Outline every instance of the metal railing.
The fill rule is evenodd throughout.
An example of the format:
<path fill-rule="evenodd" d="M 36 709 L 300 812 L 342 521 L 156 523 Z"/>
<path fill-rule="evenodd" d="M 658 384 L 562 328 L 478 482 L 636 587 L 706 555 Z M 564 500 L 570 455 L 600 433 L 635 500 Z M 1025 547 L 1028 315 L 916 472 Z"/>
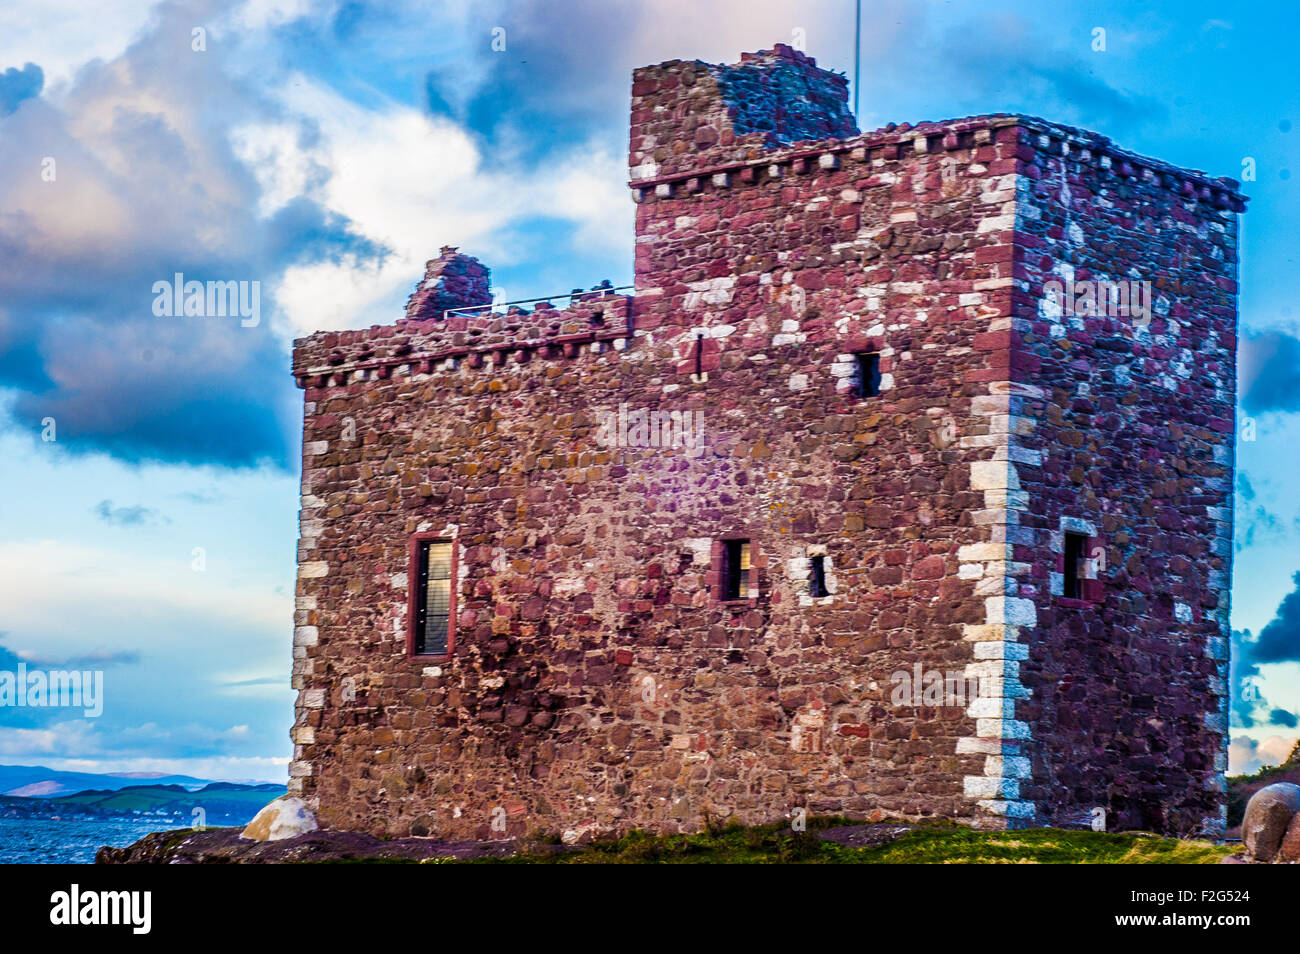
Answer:
<path fill-rule="evenodd" d="M 443 319 L 453 316 L 470 316 L 488 314 L 504 316 L 511 306 L 523 307 L 536 305 L 544 302 L 553 306 L 556 301 L 565 301 L 564 307 L 587 301 L 593 301 L 628 293 L 634 289 L 635 285 L 611 286 L 582 291 L 574 290 L 567 293 L 503 302 L 493 302 L 485 304 L 444 310 Z"/>

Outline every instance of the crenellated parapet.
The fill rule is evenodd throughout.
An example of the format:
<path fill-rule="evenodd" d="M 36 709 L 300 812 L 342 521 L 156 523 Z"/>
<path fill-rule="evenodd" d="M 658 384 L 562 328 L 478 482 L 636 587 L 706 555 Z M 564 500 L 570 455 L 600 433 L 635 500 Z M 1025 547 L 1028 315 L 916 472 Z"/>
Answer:
<path fill-rule="evenodd" d="M 1014 159 L 1033 164 L 1036 154 L 1061 157 L 1081 168 L 1090 168 L 1114 182 L 1157 180 L 1173 199 L 1200 203 L 1233 213 L 1244 211 L 1246 199 L 1234 178 L 1212 176 L 1119 148 L 1106 136 L 1020 114 L 991 114 L 940 122 L 892 124 L 848 139 L 775 147 L 732 156 L 687 151 L 696 161 L 633 166 L 629 184 L 635 201 L 641 202 L 728 190 L 830 170 L 846 168 L 866 176 L 881 162 L 962 152 L 1011 138 L 1025 150 Z"/>
<path fill-rule="evenodd" d="M 550 300 L 537 300 L 531 309 L 513 305 L 496 312 L 488 306 L 462 308 L 438 317 L 400 321 L 395 325 L 348 331 L 320 333 L 294 342 L 293 373 L 300 387 L 320 388 L 443 369 L 455 368 L 462 361 L 471 369 L 526 363 L 533 359 L 563 359 L 576 357 L 583 349 L 622 348 L 632 333 L 632 297 L 604 287 L 591 292 L 576 292 L 565 307 L 555 307 Z"/>

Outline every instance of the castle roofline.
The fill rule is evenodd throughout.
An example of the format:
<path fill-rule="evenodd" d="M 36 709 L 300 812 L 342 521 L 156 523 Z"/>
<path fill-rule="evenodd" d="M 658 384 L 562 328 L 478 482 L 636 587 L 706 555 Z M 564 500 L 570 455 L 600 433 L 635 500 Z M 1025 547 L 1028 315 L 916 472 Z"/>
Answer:
<path fill-rule="evenodd" d="M 443 318 L 403 319 L 393 324 L 339 331 L 322 331 L 294 341 L 292 372 L 300 387 L 322 387 L 390 377 L 393 373 L 422 374 L 453 367 L 462 359 L 470 368 L 503 367 L 507 362 L 524 363 L 536 356 L 542 359 L 574 358 L 585 351 L 624 350 L 634 334 L 631 296 L 600 287 L 592 292 L 576 293 L 566 307 L 555 308 L 548 299 L 535 299 L 536 307 L 531 312 L 514 306 L 504 313 L 456 309 Z"/>
<path fill-rule="evenodd" d="M 766 167 L 768 175 L 781 176 L 790 168 L 797 173 L 808 171 L 815 165 L 831 169 L 837 168 L 840 155 L 847 153 L 862 161 L 870 151 L 908 148 L 919 154 L 959 149 L 992 142 L 999 130 L 1017 127 L 1038 135 L 1031 147 L 1053 155 L 1072 154 L 1122 178 L 1149 175 L 1163 176 L 1167 187 L 1188 197 L 1241 212 L 1249 198 L 1240 191 L 1240 182 L 1230 177 L 1213 178 L 1203 171 L 1183 167 L 1119 147 L 1108 136 L 1022 113 L 995 113 L 941 121 L 925 121 L 915 124 L 891 124 L 850 138 L 800 142 L 777 148 L 756 149 L 750 158 L 669 173 L 632 178 L 627 182 L 638 202 L 652 195 L 668 198 L 678 184 L 688 184 L 688 191 L 697 191 L 707 178 L 714 186 L 730 185 L 729 176 L 737 172 L 742 182 L 753 182 Z"/>

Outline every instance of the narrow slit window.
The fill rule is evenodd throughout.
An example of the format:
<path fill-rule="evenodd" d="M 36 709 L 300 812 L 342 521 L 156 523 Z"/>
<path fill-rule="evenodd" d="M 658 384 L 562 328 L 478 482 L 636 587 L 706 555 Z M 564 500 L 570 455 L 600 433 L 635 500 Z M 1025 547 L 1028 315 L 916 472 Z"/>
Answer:
<path fill-rule="evenodd" d="M 1085 557 L 1088 538 L 1082 534 L 1066 532 L 1064 542 L 1063 579 L 1063 597 L 1077 600 L 1083 598 L 1082 574 L 1082 562 Z"/>
<path fill-rule="evenodd" d="M 418 655 L 445 655 L 449 652 L 452 573 L 452 543 L 448 541 L 429 541 L 420 543 L 418 590 L 419 596 L 414 653 Z"/>
<path fill-rule="evenodd" d="M 879 395 L 881 382 L 880 355 L 874 352 L 855 353 L 854 376 L 854 387 L 857 397 L 862 398 L 873 397 Z"/>
<path fill-rule="evenodd" d="M 723 590 L 721 599 L 728 600 L 748 599 L 750 595 L 749 577 L 750 573 L 750 542 L 746 540 L 726 540 L 724 543 L 722 577 Z"/>
<path fill-rule="evenodd" d="M 811 597 L 818 598 L 829 596 L 829 592 L 827 588 L 825 574 L 825 555 L 812 556 L 810 563 L 809 592 Z"/>

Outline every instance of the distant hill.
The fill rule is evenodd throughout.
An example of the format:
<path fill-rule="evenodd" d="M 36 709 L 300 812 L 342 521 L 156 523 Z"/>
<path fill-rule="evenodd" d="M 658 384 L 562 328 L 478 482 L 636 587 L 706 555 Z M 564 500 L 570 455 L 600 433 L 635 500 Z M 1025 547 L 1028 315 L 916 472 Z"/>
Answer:
<path fill-rule="evenodd" d="M 158 818 L 160 827 L 187 827 L 199 821 L 208 826 L 244 825 L 266 804 L 286 793 L 286 786 L 273 783 L 245 784 L 214 782 L 194 790 L 179 784 L 134 785 L 115 789 L 94 789 L 52 798 L 0 796 L 0 817 L 35 818 L 98 818 L 132 816 Z"/>
<path fill-rule="evenodd" d="M 270 801 L 286 793 L 286 786 L 266 783 L 251 786 L 217 782 L 193 791 L 179 785 L 157 785 L 133 786 L 115 790 L 92 790 L 49 800 L 56 805 L 113 812 L 188 814 L 199 806 L 210 816 L 242 816 L 246 814 L 249 818 Z"/>
<path fill-rule="evenodd" d="M 150 784 L 177 785 L 196 790 L 210 784 L 210 780 L 183 775 L 156 775 L 149 773 L 104 774 L 60 771 L 40 766 L 16 766 L 0 765 L 0 794 L 19 797 L 50 798 L 72 794 L 94 788 L 114 790 L 138 785 L 147 780 Z"/>

